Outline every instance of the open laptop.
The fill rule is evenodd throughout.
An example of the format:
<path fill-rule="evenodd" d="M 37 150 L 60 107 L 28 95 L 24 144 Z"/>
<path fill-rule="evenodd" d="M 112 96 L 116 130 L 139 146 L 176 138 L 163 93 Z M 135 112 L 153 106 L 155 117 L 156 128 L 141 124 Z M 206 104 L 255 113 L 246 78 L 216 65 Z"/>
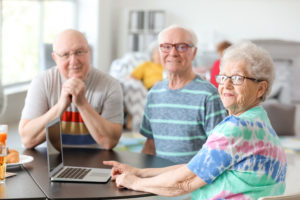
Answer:
<path fill-rule="evenodd" d="M 49 176 L 51 179 L 51 181 L 57 181 L 80 182 L 94 182 L 103 183 L 107 182 L 110 178 L 110 169 L 98 168 L 92 168 L 72 166 L 64 166 L 63 159 L 63 149 L 62 142 L 61 127 L 61 123 L 60 118 L 56 118 L 50 122 L 46 126 L 46 136 L 47 150 L 48 170 Z"/>

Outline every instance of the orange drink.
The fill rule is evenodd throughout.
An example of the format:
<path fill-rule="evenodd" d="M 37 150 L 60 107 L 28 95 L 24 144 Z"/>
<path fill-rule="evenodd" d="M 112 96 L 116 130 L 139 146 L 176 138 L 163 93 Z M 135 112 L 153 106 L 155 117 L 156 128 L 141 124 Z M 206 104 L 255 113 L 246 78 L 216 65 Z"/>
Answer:
<path fill-rule="evenodd" d="M 7 137 L 8 127 L 7 125 L 0 125 L 0 145 L 5 146 L 6 146 L 6 141 Z"/>
<path fill-rule="evenodd" d="M 7 148 L 8 147 L 0 145 L 0 184 L 4 183 L 5 181 L 6 165 Z"/>

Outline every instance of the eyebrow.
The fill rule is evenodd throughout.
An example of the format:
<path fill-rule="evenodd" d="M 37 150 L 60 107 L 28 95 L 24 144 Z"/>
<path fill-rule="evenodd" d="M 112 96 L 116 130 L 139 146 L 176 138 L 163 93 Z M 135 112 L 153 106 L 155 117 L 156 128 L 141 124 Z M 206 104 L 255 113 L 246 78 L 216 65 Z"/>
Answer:
<path fill-rule="evenodd" d="M 237 71 L 233 72 L 230 76 L 237 75 L 244 76 L 248 76 L 244 73 L 239 71 Z M 226 75 L 226 76 L 228 75 L 224 74 L 224 72 L 220 72 L 219 75 Z"/>
<path fill-rule="evenodd" d="M 83 47 L 79 47 L 74 49 L 68 50 L 67 50 L 59 52 L 60 53 L 65 53 L 72 52 L 80 50 L 84 50 L 84 49 L 88 50 L 88 48 Z M 58 51 L 57 50 L 57 52 L 58 52 Z"/>

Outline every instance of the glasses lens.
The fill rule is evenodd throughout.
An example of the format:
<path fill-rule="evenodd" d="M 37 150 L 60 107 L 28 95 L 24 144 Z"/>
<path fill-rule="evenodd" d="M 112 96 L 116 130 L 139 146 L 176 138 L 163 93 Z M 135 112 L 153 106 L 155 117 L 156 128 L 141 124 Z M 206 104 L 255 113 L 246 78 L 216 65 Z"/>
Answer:
<path fill-rule="evenodd" d="M 234 85 L 239 85 L 243 83 L 244 79 L 244 77 L 242 76 L 232 76 L 231 79 Z"/>
<path fill-rule="evenodd" d="M 217 75 L 216 77 L 216 81 L 218 84 L 222 84 L 226 81 L 227 77 L 223 75 Z"/>
<path fill-rule="evenodd" d="M 171 44 L 165 43 L 164 44 L 160 44 L 160 47 L 161 51 L 165 52 L 169 52 L 171 50 L 172 46 Z"/>
<path fill-rule="evenodd" d="M 60 54 L 61 59 L 65 60 L 69 58 L 70 54 L 69 53 L 65 53 L 61 55 Z"/>
<path fill-rule="evenodd" d="M 80 56 L 84 55 L 85 51 L 81 50 L 76 50 L 78 51 L 74 52 L 74 55 L 79 56 Z"/>
<path fill-rule="evenodd" d="M 69 53 L 69 52 L 61 54 L 55 53 L 63 60 L 68 60 L 72 55 L 77 56 L 82 56 L 88 52 L 88 50 L 77 50 L 73 53 Z"/>
<path fill-rule="evenodd" d="M 176 44 L 175 47 L 177 51 L 182 52 L 186 52 L 188 48 L 188 45 L 183 43 L 179 43 L 181 44 Z"/>

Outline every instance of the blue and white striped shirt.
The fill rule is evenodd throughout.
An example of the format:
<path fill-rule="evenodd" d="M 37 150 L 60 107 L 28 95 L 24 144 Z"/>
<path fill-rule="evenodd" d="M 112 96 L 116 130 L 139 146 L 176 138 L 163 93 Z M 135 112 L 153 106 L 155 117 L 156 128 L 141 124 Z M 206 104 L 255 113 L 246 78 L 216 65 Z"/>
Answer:
<path fill-rule="evenodd" d="M 226 116 L 226 112 L 220 99 L 218 92 L 214 86 L 207 81 L 202 80 L 200 77 L 197 77 L 183 88 L 175 90 L 168 89 L 168 80 L 163 81 L 155 85 L 148 94 L 144 114 L 143 120 L 140 131 L 142 135 L 148 138 L 154 139 L 156 150 L 156 155 L 176 163 L 187 163 L 201 148 L 215 126 Z"/>

